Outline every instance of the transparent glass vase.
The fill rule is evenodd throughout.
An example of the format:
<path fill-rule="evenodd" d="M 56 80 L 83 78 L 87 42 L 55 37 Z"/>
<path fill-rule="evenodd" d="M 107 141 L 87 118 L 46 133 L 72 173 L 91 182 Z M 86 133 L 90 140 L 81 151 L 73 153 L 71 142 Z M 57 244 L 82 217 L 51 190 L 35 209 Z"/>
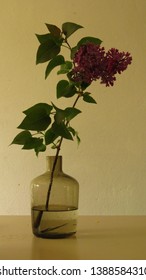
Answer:
<path fill-rule="evenodd" d="M 77 181 L 72 177 L 66 174 L 62 170 L 62 156 L 58 156 L 54 172 L 53 180 L 49 197 L 47 202 L 48 191 L 50 183 L 51 175 L 54 164 L 55 156 L 49 156 L 45 158 L 47 163 L 47 168 L 46 172 L 32 180 L 31 185 L 31 191 L 32 193 L 31 206 L 32 228 L 33 232 L 37 237 L 48 238 L 57 238 L 66 237 L 75 233 L 77 225 L 78 206 L 79 194 L 79 185 Z"/>

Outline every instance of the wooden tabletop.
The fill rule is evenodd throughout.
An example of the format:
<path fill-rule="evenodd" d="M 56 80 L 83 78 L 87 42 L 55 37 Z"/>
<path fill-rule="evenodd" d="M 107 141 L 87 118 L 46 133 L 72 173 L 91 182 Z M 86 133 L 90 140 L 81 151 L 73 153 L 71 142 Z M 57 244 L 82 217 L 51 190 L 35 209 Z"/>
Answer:
<path fill-rule="evenodd" d="M 33 236 L 31 229 L 31 220 L 30 216 L 0 216 L 0 260 L 43 260 L 111 260 L 146 260 L 146 216 L 80 216 L 78 219 L 78 230 L 76 235 L 63 239 L 44 239 Z"/>

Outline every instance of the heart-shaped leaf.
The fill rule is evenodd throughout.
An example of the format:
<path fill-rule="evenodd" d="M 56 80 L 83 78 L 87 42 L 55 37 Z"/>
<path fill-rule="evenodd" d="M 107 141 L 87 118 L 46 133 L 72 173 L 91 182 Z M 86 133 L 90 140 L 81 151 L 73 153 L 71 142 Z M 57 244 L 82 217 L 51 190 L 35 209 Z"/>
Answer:
<path fill-rule="evenodd" d="M 64 62 L 64 57 L 61 55 L 57 55 L 59 56 L 54 57 L 49 63 L 46 69 L 45 76 L 46 79 L 50 73 L 55 67 L 59 65 L 64 64 L 65 60 Z"/>
<path fill-rule="evenodd" d="M 22 122 L 18 127 L 18 128 L 35 131 L 43 131 L 47 129 L 51 122 L 50 113 L 52 109 L 52 106 L 51 106 L 46 103 L 39 103 L 31 107 L 23 112 L 26 116 Z"/>
<path fill-rule="evenodd" d="M 94 37 L 91 37 L 87 36 L 89 37 L 85 37 L 80 40 L 77 45 L 78 47 L 78 48 L 82 45 L 84 45 L 88 43 L 93 43 L 97 45 L 99 45 L 103 42 L 99 39 Z"/>
<path fill-rule="evenodd" d="M 97 103 L 93 97 L 91 97 L 90 93 L 86 92 L 83 94 L 83 100 L 88 103 L 92 103 L 96 104 Z"/>
<path fill-rule="evenodd" d="M 67 80 L 62 80 L 58 82 L 57 87 L 57 98 L 63 97 L 67 97 L 66 98 L 74 96 L 76 92 L 76 89 L 74 85 L 69 83 Z"/>
<path fill-rule="evenodd" d="M 32 137 L 30 132 L 28 131 L 23 131 L 18 134 L 16 136 L 13 140 L 11 144 L 13 144 L 24 145 L 26 141 Z"/>
<path fill-rule="evenodd" d="M 51 34 L 56 37 L 60 37 L 61 33 L 60 27 L 59 29 L 56 25 L 48 24 L 46 24 L 47 27 Z"/>
<path fill-rule="evenodd" d="M 67 39 L 70 35 L 71 35 L 76 31 L 81 28 L 84 28 L 82 26 L 75 23 L 69 22 L 67 22 L 63 24 L 62 27 L 63 32 Z"/>
<path fill-rule="evenodd" d="M 59 54 L 60 50 L 60 46 L 56 44 L 56 42 L 52 39 L 50 39 L 40 45 L 37 52 L 36 60 L 36 64 L 42 63 L 46 62 L 50 60 Z"/>

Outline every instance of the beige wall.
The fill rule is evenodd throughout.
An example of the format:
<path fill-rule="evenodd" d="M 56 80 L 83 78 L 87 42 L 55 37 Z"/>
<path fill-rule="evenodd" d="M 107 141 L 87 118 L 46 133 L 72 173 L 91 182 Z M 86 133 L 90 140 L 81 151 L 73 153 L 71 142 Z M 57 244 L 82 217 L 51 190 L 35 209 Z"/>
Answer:
<path fill-rule="evenodd" d="M 80 102 L 79 107 L 83 113 L 74 122 L 82 141 L 78 149 L 76 143 L 64 142 L 62 149 L 62 154 L 64 158 L 64 170 L 77 178 L 80 183 L 80 214 L 100 214 L 104 215 L 113 214 L 146 214 L 146 102 L 146 39 L 145 35 L 146 27 L 146 0 L 73 0 L 24 0 L 0 0 L 1 5 L 0 12 L 0 104 L 0 128 L 1 134 L 0 157 L 0 214 L 30 214 L 30 191 L 29 184 L 32 178 L 43 172 L 45 168 L 45 154 L 41 154 L 38 160 L 32 151 L 21 151 L 19 146 L 8 146 L 18 131 L 16 128 L 23 118 L 22 111 L 37 102 L 50 102 L 55 92 L 56 77 L 55 72 L 45 82 L 44 77 L 45 65 L 35 66 L 35 56 L 38 43 L 35 37 L 34 33 L 46 33 L 45 23 L 51 23 L 59 25 L 66 21 L 72 21 L 82 25 L 86 28 L 78 31 L 71 40 L 73 44 L 82 37 L 89 35 L 101 38 L 106 48 L 116 47 L 122 50 L 131 52 L 133 59 L 133 63 L 123 75 L 119 76 L 114 87 L 107 88 L 97 82 L 91 87 L 94 97 L 97 101 L 97 105 L 90 105 Z M 67 101 L 62 99 L 62 103 Z"/>

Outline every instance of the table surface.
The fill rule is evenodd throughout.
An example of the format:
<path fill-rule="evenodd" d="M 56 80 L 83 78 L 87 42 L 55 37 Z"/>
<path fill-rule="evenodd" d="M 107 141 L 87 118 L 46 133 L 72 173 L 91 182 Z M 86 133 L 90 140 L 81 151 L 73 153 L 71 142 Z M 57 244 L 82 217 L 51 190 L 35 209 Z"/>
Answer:
<path fill-rule="evenodd" d="M 44 239 L 35 237 L 32 233 L 31 228 L 31 220 L 30 216 L 0 216 L 0 260 L 68 260 L 146 260 L 146 216 L 80 216 L 78 219 L 78 229 L 76 234 L 70 237 L 62 239 Z"/>

